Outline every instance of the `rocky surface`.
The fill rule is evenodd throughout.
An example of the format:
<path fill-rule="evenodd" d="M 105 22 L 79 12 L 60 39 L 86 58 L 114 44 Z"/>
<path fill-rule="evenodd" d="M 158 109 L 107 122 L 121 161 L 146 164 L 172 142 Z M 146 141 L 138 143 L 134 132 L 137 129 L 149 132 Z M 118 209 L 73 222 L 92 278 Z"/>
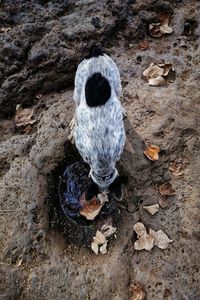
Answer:
<path fill-rule="evenodd" d="M 0 110 L 1 114 L 0 131 L 0 299 L 98 299 L 127 300 L 131 297 L 129 289 L 132 282 L 137 281 L 143 285 L 147 299 L 194 300 L 200 299 L 199 249 L 200 235 L 199 177 L 200 169 L 199 158 L 200 154 L 199 95 L 199 52 L 198 1 L 144 1 L 100 1 L 14 1 L 0 1 L 0 59 L 1 84 L 0 97 Z M 95 41 L 100 42 L 106 51 L 111 54 L 119 66 L 123 88 L 122 102 L 128 113 L 125 123 L 127 136 L 127 143 L 119 165 L 120 172 L 128 177 L 128 181 L 124 187 L 124 199 L 118 206 L 117 238 L 109 241 L 109 252 L 105 255 L 96 256 L 88 246 L 79 246 L 56 224 L 56 216 L 52 215 L 50 208 L 56 197 L 52 192 L 52 185 L 57 186 L 52 173 L 66 158 L 66 154 L 71 150 L 65 145 L 69 132 L 68 125 L 73 115 L 74 105 L 72 100 L 74 72 L 80 59 L 86 55 L 88 48 Z M 150 252 L 144 251 L 135 251 L 133 246 L 136 239 L 132 226 L 139 220 L 154 230 L 162 229 L 173 241 L 166 250 L 154 249 Z M 141 74 L 153 62 L 159 63 L 166 62 L 173 64 L 175 71 L 175 80 L 163 87 L 151 87 Z M 17 103 L 23 103 L 25 107 L 38 103 L 38 108 L 36 112 L 37 123 L 33 125 L 31 130 L 22 130 L 14 126 L 13 115 Z M 148 23 L 157 21 L 159 11 L 168 11 L 172 13 L 171 25 L 174 32 L 157 40 L 148 35 Z M 149 215 L 142 206 L 157 203 L 161 198 L 158 189 L 159 185 L 170 180 L 177 194 L 167 197 L 168 207 L 162 209 L 154 216 Z M 155 144 L 161 148 L 160 160 L 152 163 L 143 154 L 145 143 Z M 183 165 L 183 175 L 175 178 L 169 170 L 169 164 L 175 161 Z M 138 46 L 143 39 L 149 43 L 149 49 L 142 51 Z"/>

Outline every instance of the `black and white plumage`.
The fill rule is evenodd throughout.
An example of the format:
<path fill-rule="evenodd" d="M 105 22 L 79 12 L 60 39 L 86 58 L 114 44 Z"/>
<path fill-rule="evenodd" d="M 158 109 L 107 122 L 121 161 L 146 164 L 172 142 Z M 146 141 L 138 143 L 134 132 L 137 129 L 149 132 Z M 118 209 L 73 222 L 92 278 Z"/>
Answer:
<path fill-rule="evenodd" d="M 108 189 L 118 175 L 116 164 L 122 154 L 125 142 L 125 133 L 123 119 L 123 110 L 119 98 L 122 90 L 120 77 L 118 69 L 112 58 L 105 54 L 103 54 L 99 48 L 94 48 L 89 57 L 83 60 L 79 65 L 76 73 L 75 80 L 74 100 L 76 104 L 74 136 L 75 144 L 84 161 L 88 163 L 90 167 L 90 175 L 94 183 L 98 185 L 100 192 Z"/>

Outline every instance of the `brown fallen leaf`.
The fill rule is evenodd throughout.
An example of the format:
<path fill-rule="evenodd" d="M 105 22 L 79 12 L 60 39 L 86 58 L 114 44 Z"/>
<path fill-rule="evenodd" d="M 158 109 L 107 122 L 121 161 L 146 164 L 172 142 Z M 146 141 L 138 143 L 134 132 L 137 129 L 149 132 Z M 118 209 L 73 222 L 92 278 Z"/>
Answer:
<path fill-rule="evenodd" d="M 149 78 L 149 80 L 148 81 L 150 86 L 161 86 L 165 84 L 166 83 L 165 79 L 161 76 L 159 76 L 155 78 Z"/>
<path fill-rule="evenodd" d="M 160 29 L 160 23 L 151 23 L 153 24 L 149 24 L 149 34 L 153 37 L 159 38 L 163 36 L 163 34 Z"/>
<path fill-rule="evenodd" d="M 16 126 L 18 127 L 25 126 L 30 124 L 34 124 L 36 121 L 37 120 L 33 119 L 32 118 L 34 112 L 34 108 L 36 107 L 28 108 L 22 108 L 21 105 L 17 105 L 16 107 L 15 122 Z"/>
<path fill-rule="evenodd" d="M 152 215 L 156 214 L 159 210 L 159 204 L 153 204 L 155 205 L 144 206 L 142 207 Z"/>
<path fill-rule="evenodd" d="M 154 244 L 154 237 L 148 234 L 144 225 L 140 222 L 139 222 L 135 224 L 133 228 L 136 233 L 137 233 L 138 240 L 135 241 L 134 245 L 134 249 L 137 250 L 144 250 L 142 249 L 149 251 L 153 248 Z"/>
<path fill-rule="evenodd" d="M 94 251 L 97 256 L 99 249 L 97 242 L 96 244 L 96 242 L 92 242 L 91 244 L 91 248 L 93 251 L 93 253 Z"/>
<path fill-rule="evenodd" d="M 160 32 L 163 34 L 170 34 L 174 31 L 173 30 L 169 25 L 165 24 L 163 25 L 161 25 L 160 28 Z"/>
<path fill-rule="evenodd" d="M 182 164 L 179 164 L 175 162 L 171 163 L 170 162 L 169 169 L 174 177 L 181 177 L 183 174 L 182 168 L 183 168 Z"/>
<path fill-rule="evenodd" d="M 106 242 L 106 238 L 103 233 L 101 233 L 98 229 L 94 238 L 93 236 L 94 243 L 95 241 L 97 244 L 98 245 L 102 245 Z"/>
<path fill-rule="evenodd" d="M 159 160 L 159 156 L 158 153 L 160 152 L 160 148 L 154 145 L 150 145 L 146 147 L 148 148 L 143 152 L 145 156 L 147 156 L 150 160 L 154 161 Z"/>
<path fill-rule="evenodd" d="M 100 246 L 99 250 L 102 254 L 106 254 L 107 252 L 107 241 L 101 246 Z"/>
<path fill-rule="evenodd" d="M 156 37 L 157 38 L 161 37 L 166 34 L 170 34 L 174 31 L 173 30 L 169 25 L 169 24 L 171 17 L 170 13 L 166 12 L 161 12 L 159 16 L 160 23 L 155 23 L 149 24 L 149 32 L 152 37 Z"/>
<path fill-rule="evenodd" d="M 174 195 L 175 195 L 175 191 L 172 187 L 171 183 L 169 182 L 167 182 L 159 186 L 159 188 L 158 188 L 161 195 L 169 196 Z"/>
<path fill-rule="evenodd" d="M 164 69 L 162 77 L 163 76 L 167 76 L 169 74 L 170 70 L 173 70 L 172 64 L 168 63 L 164 63 L 166 64 L 158 64 L 159 67 Z"/>
<path fill-rule="evenodd" d="M 83 200 L 81 200 L 82 208 L 81 208 L 79 213 L 83 216 L 88 220 L 94 220 L 95 218 L 99 213 L 103 205 L 100 203 L 98 199 L 94 198 L 93 199 L 89 201 Z"/>
<path fill-rule="evenodd" d="M 161 230 L 155 231 L 151 229 L 149 231 L 149 235 L 154 237 L 154 245 L 160 248 L 161 249 L 166 249 L 168 247 L 169 243 L 173 242 L 173 240 L 169 239 L 167 235 Z"/>
<path fill-rule="evenodd" d="M 107 224 L 104 224 L 103 226 L 102 224 L 101 231 L 104 235 L 105 237 L 109 237 L 115 233 L 117 229 L 117 228 Z"/>
<path fill-rule="evenodd" d="M 162 75 L 163 75 L 164 70 L 162 70 L 164 69 L 158 66 L 154 63 L 151 63 L 149 67 L 143 72 L 143 76 L 147 78 L 147 79 L 152 78 L 156 78 Z"/>
<path fill-rule="evenodd" d="M 175 79 L 175 72 L 173 68 L 172 64 L 168 63 L 164 63 L 160 64 L 151 63 L 149 67 L 143 72 L 143 76 L 148 80 L 149 85 L 154 86 L 160 86 L 166 84 L 166 82 L 168 82 L 172 83 Z M 172 80 L 169 80 L 172 76 L 173 74 L 173 78 L 170 79 Z"/>
<path fill-rule="evenodd" d="M 143 286 L 142 287 L 141 283 L 137 282 L 133 282 L 130 287 L 130 291 L 132 294 L 130 298 L 128 299 L 131 300 L 144 300 L 145 298 L 145 294 Z"/>
<path fill-rule="evenodd" d="M 96 234 L 93 238 L 93 242 L 91 244 L 91 249 L 95 252 L 96 256 L 99 252 L 99 250 L 102 254 L 106 254 L 107 252 L 107 242 L 106 238 L 103 233 L 98 230 L 97 230 Z M 99 247 L 100 245 L 100 249 Z"/>
<path fill-rule="evenodd" d="M 170 206 L 171 205 L 171 201 L 170 203 L 169 199 L 160 199 L 159 202 L 160 207 L 162 208 L 166 208 Z"/>
<path fill-rule="evenodd" d="M 149 43 L 147 41 L 144 41 L 140 42 L 138 46 L 139 48 L 140 49 L 144 51 L 145 50 L 149 49 Z"/>

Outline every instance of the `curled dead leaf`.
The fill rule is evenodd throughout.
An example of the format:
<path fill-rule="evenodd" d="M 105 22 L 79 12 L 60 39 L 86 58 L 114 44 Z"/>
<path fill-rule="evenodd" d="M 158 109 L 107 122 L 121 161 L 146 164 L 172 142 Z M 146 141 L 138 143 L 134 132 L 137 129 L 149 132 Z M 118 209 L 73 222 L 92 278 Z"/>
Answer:
<path fill-rule="evenodd" d="M 105 237 L 109 237 L 115 233 L 117 229 L 117 228 L 110 225 L 104 224 L 103 226 L 102 224 L 101 231 L 104 235 Z"/>
<path fill-rule="evenodd" d="M 160 23 L 151 23 L 153 24 L 149 24 L 149 34 L 153 37 L 154 37 L 158 38 L 163 36 L 163 34 L 160 30 Z"/>
<path fill-rule="evenodd" d="M 149 78 L 149 80 L 148 81 L 150 86 L 161 86 L 165 84 L 166 83 L 165 79 L 161 76 L 159 76 L 155 78 Z"/>
<path fill-rule="evenodd" d="M 159 156 L 158 153 L 160 152 L 160 148 L 154 145 L 149 145 L 145 151 L 144 150 L 144 155 L 148 157 L 150 160 L 154 161 L 159 160 Z"/>
<path fill-rule="evenodd" d="M 138 47 L 140 48 L 138 49 L 144 50 L 142 51 L 149 49 L 149 43 L 146 41 L 141 41 L 143 42 L 139 43 Z"/>
<path fill-rule="evenodd" d="M 93 242 L 91 244 L 91 249 L 95 252 L 96 256 L 99 252 L 99 250 L 102 254 L 106 254 L 107 252 L 107 242 L 106 238 L 103 233 L 98 230 L 97 230 L 96 234 L 93 238 Z"/>
<path fill-rule="evenodd" d="M 165 64 L 159 64 L 158 66 L 164 69 L 162 77 L 163 76 L 167 76 L 169 74 L 170 70 L 172 70 L 173 69 L 172 64 L 168 63 L 163 63 Z"/>
<path fill-rule="evenodd" d="M 19 103 L 16 107 L 15 121 L 16 126 L 18 127 L 25 126 L 30 124 L 34 124 L 36 121 L 37 120 L 33 119 L 32 118 L 34 112 L 34 108 L 36 107 L 28 108 L 22 108 L 20 104 Z"/>
<path fill-rule="evenodd" d="M 175 191 L 172 187 L 171 183 L 169 182 L 167 182 L 159 186 L 159 191 L 161 195 L 169 196 L 174 195 L 175 195 Z"/>
<path fill-rule="evenodd" d="M 98 229 L 94 238 L 93 236 L 94 243 L 95 241 L 97 245 L 102 245 L 106 242 L 106 238 L 103 233 L 101 233 Z"/>
<path fill-rule="evenodd" d="M 143 76 L 148 80 L 149 85 L 154 86 L 159 86 L 163 85 L 167 82 L 173 82 L 175 79 L 175 73 L 172 64 L 168 63 L 164 63 L 156 65 L 155 63 L 151 63 L 149 67 L 143 72 Z"/>
<path fill-rule="evenodd" d="M 147 79 L 151 78 L 155 78 L 160 76 L 163 75 L 164 70 L 162 70 L 164 69 L 158 66 L 154 63 L 151 63 L 149 67 L 143 72 L 143 76 L 147 78 Z"/>
<path fill-rule="evenodd" d="M 99 250 L 102 254 L 106 254 L 107 252 L 107 240 L 102 246 L 101 245 Z"/>
<path fill-rule="evenodd" d="M 91 248 L 93 251 L 93 253 L 94 251 L 97 256 L 99 249 L 97 242 L 96 244 L 96 242 L 92 242 L 91 244 Z"/>
<path fill-rule="evenodd" d="M 132 294 L 129 300 L 144 300 L 145 298 L 145 294 L 143 286 L 142 287 L 141 283 L 137 282 L 133 282 L 130 287 L 130 291 Z"/>
<path fill-rule="evenodd" d="M 166 12 L 161 12 L 159 16 L 160 23 L 155 23 L 149 24 L 149 33 L 152 37 L 156 37 L 157 38 L 161 37 L 166 34 L 170 34 L 174 31 L 173 30 L 169 25 L 170 19 L 171 18 L 170 13 Z"/>
<path fill-rule="evenodd" d="M 171 203 L 170 202 L 168 199 L 160 199 L 159 202 L 159 204 L 161 208 L 165 208 L 169 207 Z"/>
<path fill-rule="evenodd" d="M 147 250 L 149 251 L 155 246 L 159 247 L 161 249 L 165 249 L 168 247 L 169 243 L 173 242 L 173 240 L 169 239 L 167 235 L 161 230 L 155 231 L 151 229 L 149 229 L 149 234 L 148 234 L 144 225 L 140 222 L 139 222 L 134 225 L 134 230 L 137 234 L 138 240 L 135 241 L 134 245 L 134 249 L 137 250 Z"/>
<path fill-rule="evenodd" d="M 148 234 L 144 225 L 140 222 L 139 222 L 135 224 L 133 228 L 137 234 L 138 240 L 135 241 L 134 245 L 134 249 L 137 250 L 147 250 L 149 251 L 153 248 L 154 244 L 154 237 Z"/>
<path fill-rule="evenodd" d="M 146 229 L 143 223 L 139 222 L 137 222 L 133 227 L 133 228 L 136 233 L 138 237 L 140 237 L 144 235 L 146 231 Z"/>
<path fill-rule="evenodd" d="M 79 213 L 83 216 L 88 220 L 94 220 L 95 218 L 99 213 L 103 205 L 100 203 L 98 199 L 94 198 L 92 200 L 88 201 L 83 200 L 82 203 L 82 208 L 81 208 Z"/>
<path fill-rule="evenodd" d="M 170 164 L 169 169 L 174 177 L 181 177 L 183 174 L 182 168 L 183 168 L 182 164 L 179 164 L 175 162 L 171 163 Z"/>
<path fill-rule="evenodd" d="M 153 204 L 155 205 L 144 206 L 142 207 L 152 215 L 156 214 L 159 210 L 159 204 Z"/>
<path fill-rule="evenodd" d="M 165 24 L 163 25 L 161 25 L 160 28 L 160 32 L 163 34 L 170 34 L 174 31 L 173 30 L 169 25 Z"/>
<path fill-rule="evenodd" d="M 160 248 L 161 249 L 166 249 L 168 247 L 169 243 L 173 242 L 173 240 L 169 239 L 169 237 L 161 230 L 155 231 L 151 229 L 150 228 L 149 233 L 150 235 L 154 237 L 154 245 Z"/>

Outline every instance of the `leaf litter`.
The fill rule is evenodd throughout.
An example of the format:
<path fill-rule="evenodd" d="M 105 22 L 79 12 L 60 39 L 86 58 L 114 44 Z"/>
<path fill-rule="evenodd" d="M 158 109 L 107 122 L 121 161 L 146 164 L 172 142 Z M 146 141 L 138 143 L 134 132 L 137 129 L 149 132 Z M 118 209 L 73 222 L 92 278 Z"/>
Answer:
<path fill-rule="evenodd" d="M 153 23 L 149 24 L 149 33 L 152 37 L 159 38 L 166 34 L 171 34 L 173 31 L 172 27 L 169 26 L 170 21 L 171 17 L 171 14 L 167 12 L 161 12 L 159 16 L 159 21 L 161 21 L 157 23 Z"/>
<path fill-rule="evenodd" d="M 156 246 L 161 249 L 166 249 L 170 243 L 174 241 L 170 239 L 169 238 L 162 230 L 155 231 L 151 229 L 149 229 L 149 233 L 148 234 L 146 228 L 143 223 L 139 222 L 137 222 L 133 227 L 133 228 L 137 235 L 137 239 L 134 244 L 134 249 L 137 250 L 144 250 L 151 251 L 151 249 L 155 246 Z"/>
<path fill-rule="evenodd" d="M 158 189 L 160 194 L 164 196 L 170 196 L 175 195 L 175 191 L 172 187 L 171 183 L 169 182 L 167 182 L 165 183 L 161 185 L 160 185 Z"/>
<path fill-rule="evenodd" d="M 129 289 L 132 295 L 131 296 L 129 299 L 130 300 L 144 300 L 145 298 L 145 292 L 143 286 L 142 287 L 141 283 L 137 282 L 133 282 L 130 287 L 130 289 Z"/>
<path fill-rule="evenodd" d="M 162 64 L 151 63 L 149 67 L 143 72 L 143 76 L 148 80 L 149 85 L 154 86 L 160 86 L 165 84 L 168 82 L 173 82 L 175 79 L 175 75 L 173 79 L 171 75 L 171 73 L 175 74 L 174 69 L 171 63 L 160 63 Z M 168 79 L 169 76 L 169 81 Z"/>
<path fill-rule="evenodd" d="M 170 163 L 169 168 L 169 169 L 171 172 L 171 173 L 173 176 L 178 178 L 183 176 L 183 165 L 179 163 L 173 162 L 174 163 Z"/>
<path fill-rule="evenodd" d="M 107 253 L 107 249 L 108 241 L 106 238 L 107 238 L 114 234 L 117 229 L 111 225 L 109 225 L 106 223 L 102 225 L 101 229 L 96 231 L 96 235 L 93 237 L 93 241 L 91 244 L 91 249 L 95 252 L 96 256 L 100 251 L 100 253 L 105 254 Z"/>
<path fill-rule="evenodd" d="M 159 204 L 152 204 L 154 205 L 144 206 L 142 207 L 152 215 L 155 215 L 159 210 Z"/>
<path fill-rule="evenodd" d="M 34 106 L 30 108 L 22 108 L 22 105 L 20 104 L 19 103 L 16 107 L 16 109 L 15 118 L 14 118 L 16 126 L 19 127 L 30 125 L 33 125 L 37 120 L 33 118 L 34 110 L 35 110 L 35 106 Z"/>
<path fill-rule="evenodd" d="M 87 220 L 94 220 L 96 216 L 100 213 L 101 209 L 105 203 L 106 202 L 108 202 L 108 196 L 105 194 L 98 194 L 98 195 L 97 199 L 95 196 L 92 200 L 86 202 L 85 195 L 83 196 L 82 203 L 82 207 L 80 210 L 80 215 L 84 216 Z"/>
<path fill-rule="evenodd" d="M 160 148 L 154 145 L 151 145 L 147 146 L 146 150 L 143 152 L 145 156 L 147 156 L 150 160 L 154 161 L 159 160 L 159 156 L 158 153 L 160 152 Z"/>

